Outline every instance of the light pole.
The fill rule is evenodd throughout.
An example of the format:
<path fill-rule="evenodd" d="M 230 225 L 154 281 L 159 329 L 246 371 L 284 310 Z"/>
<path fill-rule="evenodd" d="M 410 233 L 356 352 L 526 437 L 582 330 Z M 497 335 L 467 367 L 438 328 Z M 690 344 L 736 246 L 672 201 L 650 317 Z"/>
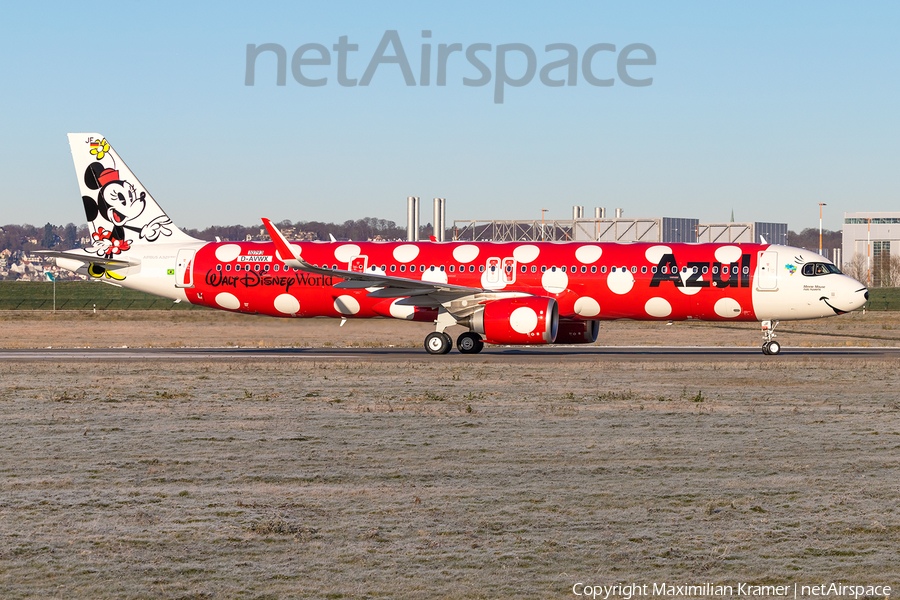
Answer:
<path fill-rule="evenodd" d="M 550 209 L 540 209 L 542 214 L 542 220 L 541 235 L 542 237 L 541 242 L 546 241 L 544 240 L 545 222 L 545 213 Z"/>
<path fill-rule="evenodd" d="M 818 203 L 820 211 L 819 222 L 819 254 L 822 255 L 822 207 L 828 204 L 824 203 Z"/>

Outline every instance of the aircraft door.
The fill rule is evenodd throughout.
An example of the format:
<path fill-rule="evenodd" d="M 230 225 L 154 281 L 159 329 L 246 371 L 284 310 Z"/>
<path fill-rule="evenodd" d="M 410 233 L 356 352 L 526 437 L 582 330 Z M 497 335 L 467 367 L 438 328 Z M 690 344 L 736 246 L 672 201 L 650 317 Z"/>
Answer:
<path fill-rule="evenodd" d="M 758 253 L 756 277 L 756 286 L 758 290 L 772 291 L 777 290 L 777 252 L 773 251 L 762 251 Z"/>
<path fill-rule="evenodd" d="M 194 287 L 193 278 L 193 270 L 192 268 L 195 250 L 182 248 L 178 252 L 176 257 L 175 284 L 176 288 L 190 288 Z"/>
<path fill-rule="evenodd" d="M 495 257 L 487 258 L 486 266 L 487 270 L 486 279 L 488 284 L 495 284 L 499 283 L 501 275 L 501 262 L 499 258 Z"/>
<path fill-rule="evenodd" d="M 516 260 L 512 257 L 503 258 L 502 282 L 506 284 L 510 284 L 515 283 L 516 273 Z"/>
<path fill-rule="evenodd" d="M 352 258 L 349 265 L 349 270 L 355 272 L 365 272 L 367 264 L 367 256 L 363 255 L 359 255 Z"/>

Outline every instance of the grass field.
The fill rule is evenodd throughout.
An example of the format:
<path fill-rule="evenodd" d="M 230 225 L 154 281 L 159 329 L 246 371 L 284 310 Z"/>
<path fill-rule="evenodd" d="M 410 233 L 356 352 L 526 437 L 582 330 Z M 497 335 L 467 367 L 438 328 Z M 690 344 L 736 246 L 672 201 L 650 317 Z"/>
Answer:
<path fill-rule="evenodd" d="M 165 310 L 180 310 L 201 309 L 185 303 L 176 304 L 169 300 L 145 293 L 96 282 L 67 281 L 56 283 L 56 310 L 92 309 L 95 304 L 98 309 L 109 310 L 133 310 L 142 309 Z M 53 310 L 53 282 L 0 282 L 0 310 Z M 870 299 L 867 306 L 868 310 L 900 310 L 900 288 L 872 288 L 870 292 Z"/>

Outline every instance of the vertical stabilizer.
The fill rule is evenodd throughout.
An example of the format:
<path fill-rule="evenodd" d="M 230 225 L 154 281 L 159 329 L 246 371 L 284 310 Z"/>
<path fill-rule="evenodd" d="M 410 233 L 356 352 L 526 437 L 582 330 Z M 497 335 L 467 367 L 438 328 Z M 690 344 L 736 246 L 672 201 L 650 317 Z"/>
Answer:
<path fill-rule="evenodd" d="M 126 252 L 135 244 L 196 241 L 176 227 L 138 180 L 103 136 L 95 133 L 70 133 L 68 136 L 87 220 L 92 228 L 92 246 L 85 249 L 93 253 L 111 258 Z"/>

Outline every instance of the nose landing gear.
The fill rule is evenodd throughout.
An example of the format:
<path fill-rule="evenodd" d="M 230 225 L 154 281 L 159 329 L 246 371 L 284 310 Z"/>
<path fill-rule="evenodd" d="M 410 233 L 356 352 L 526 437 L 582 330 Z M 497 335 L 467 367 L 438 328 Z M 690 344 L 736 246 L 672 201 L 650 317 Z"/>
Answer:
<path fill-rule="evenodd" d="M 767 355 L 778 355 L 781 350 L 781 344 L 773 340 L 776 336 L 774 331 L 780 321 L 762 321 L 761 325 L 764 341 L 762 345 L 762 352 Z"/>

